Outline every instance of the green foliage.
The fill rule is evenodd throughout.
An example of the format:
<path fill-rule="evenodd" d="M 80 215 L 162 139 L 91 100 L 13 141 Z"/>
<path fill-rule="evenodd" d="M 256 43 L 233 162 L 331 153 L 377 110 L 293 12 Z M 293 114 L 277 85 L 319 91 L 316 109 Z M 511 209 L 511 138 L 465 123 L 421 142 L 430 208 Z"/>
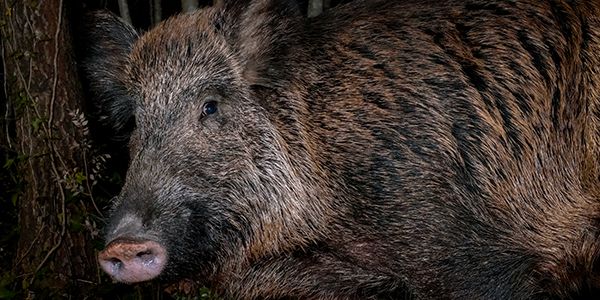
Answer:
<path fill-rule="evenodd" d="M 5 153 L 4 156 L 4 161 L 3 165 L 0 179 L 2 179 L 2 185 L 0 185 L 2 187 L 6 194 L 1 196 L 9 196 L 14 207 L 16 206 L 16 202 L 19 196 L 22 194 L 24 187 L 23 179 L 17 171 L 18 166 L 23 163 L 27 162 L 27 156 L 23 155 L 18 155 L 14 153 Z"/>
<path fill-rule="evenodd" d="M 218 300 L 223 299 L 217 296 L 219 295 L 214 294 L 209 288 L 204 287 L 200 289 L 199 294 L 199 299 L 206 300 Z"/>
<path fill-rule="evenodd" d="M 223 300 L 223 299 L 206 287 L 202 287 L 193 292 L 192 290 L 191 296 L 187 295 L 181 295 L 177 293 L 171 295 L 174 299 L 181 300 Z"/>
<path fill-rule="evenodd" d="M 31 107 L 31 106 L 33 102 L 29 97 L 28 98 L 25 92 L 21 92 L 16 96 L 18 97 L 13 97 L 13 106 L 15 111 L 15 115 L 18 116 L 22 116 L 26 108 Z"/>
<path fill-rule="evenodd" d="M 3 161 L 0 171 L 0 233 L 0 270 L 0 299 L 17 299 L 19 295 L 15 289 L 16 285 L 16 279 L 13 273 L 9 271 L 12 259 L 16 250 L 16 243 L 18 239 L 17 207 L 18 201 L 23 192 L 24 185 L 21 177 L 16 170 L 18 165 L 27 159 L 23 156 L 19 156 L 14 153 L 0 149 L 0 157 Z"/>
<path fill-rule="evenodd" d="M 31 121 L 31 125 L 33 129 L 33 131 L 37 133 L 40 129 L 40 125 L 44 122 L 45 122 L 43 118 L 35 117 L 33 117 Z"/>
<path fill-rule="evenodd" d="M 85 216 L 78 214 L 74 214 L 73 216 L 72 214 L 68 221 L 69 223 L 69 231 L 74 232 L 79 232 L 85 229 L 85 225 L 84 224 L 85 220 Z"/>
<path fill-rule="evenodd" d="M 3 274 L 0 274 L 0 299 L 14 299 L 19 294 L 13 290 L 9 287 L 14 285 L 15 278 L 14 277 L 10 272 L 7 272 Z"/>

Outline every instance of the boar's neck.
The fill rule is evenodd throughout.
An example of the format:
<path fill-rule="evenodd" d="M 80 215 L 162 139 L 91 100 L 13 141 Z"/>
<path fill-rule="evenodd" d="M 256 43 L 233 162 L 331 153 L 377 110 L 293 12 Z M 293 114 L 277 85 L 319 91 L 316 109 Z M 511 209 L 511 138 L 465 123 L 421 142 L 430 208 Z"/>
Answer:
<path fill-rule="evenodd" d="M 589 55 L 600 50 L 598 37 L 587 31 L 587 43 L 581 53 L 567 49 L 558 49 L 566 53 L 551 81 L 528 87 L 522 94 L 530 97 L 532 113 L 523 117 L 525 124 L 543 123 L 547 130 L 540 140 L 552 142 L 530 145 L 533 128 L 510 122 L 505 115 L 509 113 L 519 116 L 519 110 L 506 113 L 506 107 L 520 107 L 516 100 L 509 97 L 502 103 L 492 101 L 493 110 L 503 112 L 503 116 L 483 110 L 474 101 L 483 97 L 472 85 L 478 82 L 457 82 L 459 91 L 453 95 L 440 87 L 461 72 L 448 62 L 444 71 L 428 60 L 433 54 L 448 55 L 436 39 L 447 38 L 447 48 L 458 47 L 460 42 L 450 39 L 457 34 L 455 28 L 441 28 L 425 22 L 418 27 L 388 23 L 384 20 L 410 18 L 399 10 L 382 8 L 375 14 L 350 11 L 343 8 L 297 26 L 283 42 L 274 45 L 281 55 L 270 62 L 266 78 L 270 86 L 259 89 L 273 120 L 286 142 L 293 162 L 311 177 L 326 181 L 333 192 L 333 201 L 341 197 L 351 200 L 354 206 L 345 212 L 369 224 L 369 214 L 361 212 L 392 205 L 401 206 L 405 205 L 391 197 L 402 195 L 409 199 L 447 199 L 456 193 L 453 181 L 464 175 L 469 179 L 468 196 L 478 199 L 485 193 L 510 200 L 510 196 L 488 188 L 504 183 L 503 177 L 489 176 L 501 172 L 513 172 L 507 178 L 526 176 L 518 170 L 541 168 L 535 164 L 537 158 L 561 152 L 572 166 L 572 172 L 561 171 L 565 177 L 579 177 L 590 197 L 598 198 L 600 144 L 600 105 L 597 55 Z M 558 120 L 536 120 L 537 116 L 547 116 L 546 107 L 552 106 L 552 90 L 561 102 L 557 115 Z M 502 78 L 483 73 L 480 78 L 499 88 Z M 484 61 L 492 69 L 501 69 L 503 60 L 491 56 Z M 462 131 L 480 120 L 482 130 L 489 130 L 488 137 L 477 131 Z M 556 174 L 555 170 L 567 170 L 565 166 L 547 164 L 542 166 L 550 174 Z M 465 170 L 464 166 L 456 165 L 456 157 L 482 168 Z M 459 154 L 447 141 L 454 141 L 461 146 Z M 381 208 L 377 217 L 384 218 L 390 213 Z M 522 186 L 522 195 L 529 195 L 533 189 Z M 435 186 L 418 187 L 419 182 L 435 183 Z M 567 191 L 566 187 L 560 192 L 577 194 L 582 191 Z M 571 40 L 566 47 L 572 47 L 580 41 Z M 494 149 L 494 153 L 482 153 L 483 148 Z M 378 44 L 369 39 L 378 35 Z M 508 142 L 497 139 L 504 134 Z M 488 162 L 498 160 L 496 166 Z M 582 108 L 588 112 L 579 114 Z M 420 20 L 407 20 L 414 23 Z"/>
<path fill-rule="evenodd" d="M 374 112 L 362 102 L 361 85 L 368 86 L 375 96 L 378 92 L 373 82 L 368 82 L 370 74 L 364 74 L 363 79 L 348 80 L 348 77 L 357 76 L 356 63 L 337 53 L 339 47 L 348 47 L 349 40 L 342 44 L 330 38 L 338 35 L 342 38 L 351 33 L 339 31 L 338 27 L 350 27 L 350 24 L 320 24 L 318 20 L 314 24 L 298 23 L 295 31 L 284 34 L 285 39 L 271 45 L 269 52 L 278 54 L 268 61 L 268 67 L 255 70 L 262 77 L 253 87 L 254 97 L 261 102 L 285 143 L 285 148 L 295 169 L 300 171 L 303 180 L 315 190 L 312 195 L 320 201 L 328 201 L 327 208 L 334 208 L 335 212 L 326 213 L 332 220 L 340 220 L 340 215 L 356 217 L 360 223 L 349 232 L 341 224 L 329 224 L 333 228 L 340 228 L 339 234 L 350 236 L 361 230 L 367 231 L 372 221 L 370 216 L 363 212 L 374 211 L 372 207 L 378 205 L 374 199 L 388 199 L 390 195 L 385 189 L 381 189 L 366 174 L 375 172 L 377 177 L 377 168 L 392 163 L 393 157 L 383 157 L 373 142 L 369 126 L 384 126 L 380 116 L 371 119 L 375 122 L 365 127 Z M 348 207 L 349 201 L 355 205 Z M 365 224 L 365 229 L 361 228 L 360 224 Z M 382 212 L 381 217 L 388 213 Z"/>

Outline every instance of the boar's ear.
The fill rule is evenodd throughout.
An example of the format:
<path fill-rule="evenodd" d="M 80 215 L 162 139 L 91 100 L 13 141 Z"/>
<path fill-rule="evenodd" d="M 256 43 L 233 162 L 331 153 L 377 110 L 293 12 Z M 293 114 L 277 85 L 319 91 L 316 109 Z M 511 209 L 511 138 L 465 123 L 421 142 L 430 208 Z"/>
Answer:
<path fill-rule="evenodd" d="M 272 73 L 286 69 L 275 66 L 280 62 L 275 59 L 286 55 L 289 50 L 289 46 L 297 36 L 293 33 L 298 31 L 299 23 L 302 19 L 302 13 L 297 1 L 293 0 L 221 0 L 216 4 L 223 6 L 226 15 L 236 17 L 237 33 L 234 43 L 239 51 L 244 69 L 244 76 L 250 84 L 269 86 L 273 84 L 269 78 L 280 78 L 279 74 Z"/>
<path fill-rule="evenodd" d="M 138 34 L 135 29 L 113 14 L 108 12 L 93 12 L 86 18 L 91 21 L 86 25 L 85 52 L 82 58 L 83 71 L 93 102 L 91 106 L 92 114 L 100 122 L 111 127 L 115 130 L 114 135 L 119 138 L 128 138 L 121 135 L 127 135 L 133 116 L 134 104 L 128 93 L 123 80 L 125 73 L 124 67 L 128 61 L 128 57 L 134 43 L 138 38 Z"/>

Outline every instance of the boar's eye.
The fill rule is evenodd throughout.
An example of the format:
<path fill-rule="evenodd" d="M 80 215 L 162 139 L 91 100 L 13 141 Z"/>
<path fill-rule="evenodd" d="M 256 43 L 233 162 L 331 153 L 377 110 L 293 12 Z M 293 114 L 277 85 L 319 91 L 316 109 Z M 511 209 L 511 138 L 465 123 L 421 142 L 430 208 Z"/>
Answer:
<path fill-rule="evenodd" d="M 217 112 L 217 101 L 211 100 L 209 100 L 203 104 L 201 118 L 203 118 L 209 115 L 213 114 Z"/>

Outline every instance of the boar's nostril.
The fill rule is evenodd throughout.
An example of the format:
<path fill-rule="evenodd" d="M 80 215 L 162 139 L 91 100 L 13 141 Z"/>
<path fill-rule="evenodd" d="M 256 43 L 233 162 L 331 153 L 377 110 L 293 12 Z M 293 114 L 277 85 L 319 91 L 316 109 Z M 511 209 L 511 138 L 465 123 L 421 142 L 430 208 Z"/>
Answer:
<path fill-rule="evenodd" d="M 137 257 L 137 258 L 141 259 L 144 264 L 149 264 L 154 263 L 155 259 L 156 259 L 156 255 L 155 255 L 150 251 L 142 251 L 144 252 L 140 252 L 136 255 Z"/>
<path fill-rule="evenodd" d="M 109 244 L 105 250 L 99 253 L 98 259 L 102 268 L 117 281 L 129 283 L 144 281 L 152 279 L 159 275 L 165 267 L 167 257 L 165 248 L 157 242 L 147 241 L 115 240 Z"/>
<path fill-rule="evenodd" d="M 152 255 L 153 254 L 149 251 L 142 251 L 144 252 L 139 252 L 136 256 L 140 257 L 141 258 L 147 257 Z"/>
<path fill-rule="evenodd" d="M 123 264 L 121 260 L 117 258 L 110 258 L 109 261 L 113 266 L 117 268 L 121 268 Z"/>

